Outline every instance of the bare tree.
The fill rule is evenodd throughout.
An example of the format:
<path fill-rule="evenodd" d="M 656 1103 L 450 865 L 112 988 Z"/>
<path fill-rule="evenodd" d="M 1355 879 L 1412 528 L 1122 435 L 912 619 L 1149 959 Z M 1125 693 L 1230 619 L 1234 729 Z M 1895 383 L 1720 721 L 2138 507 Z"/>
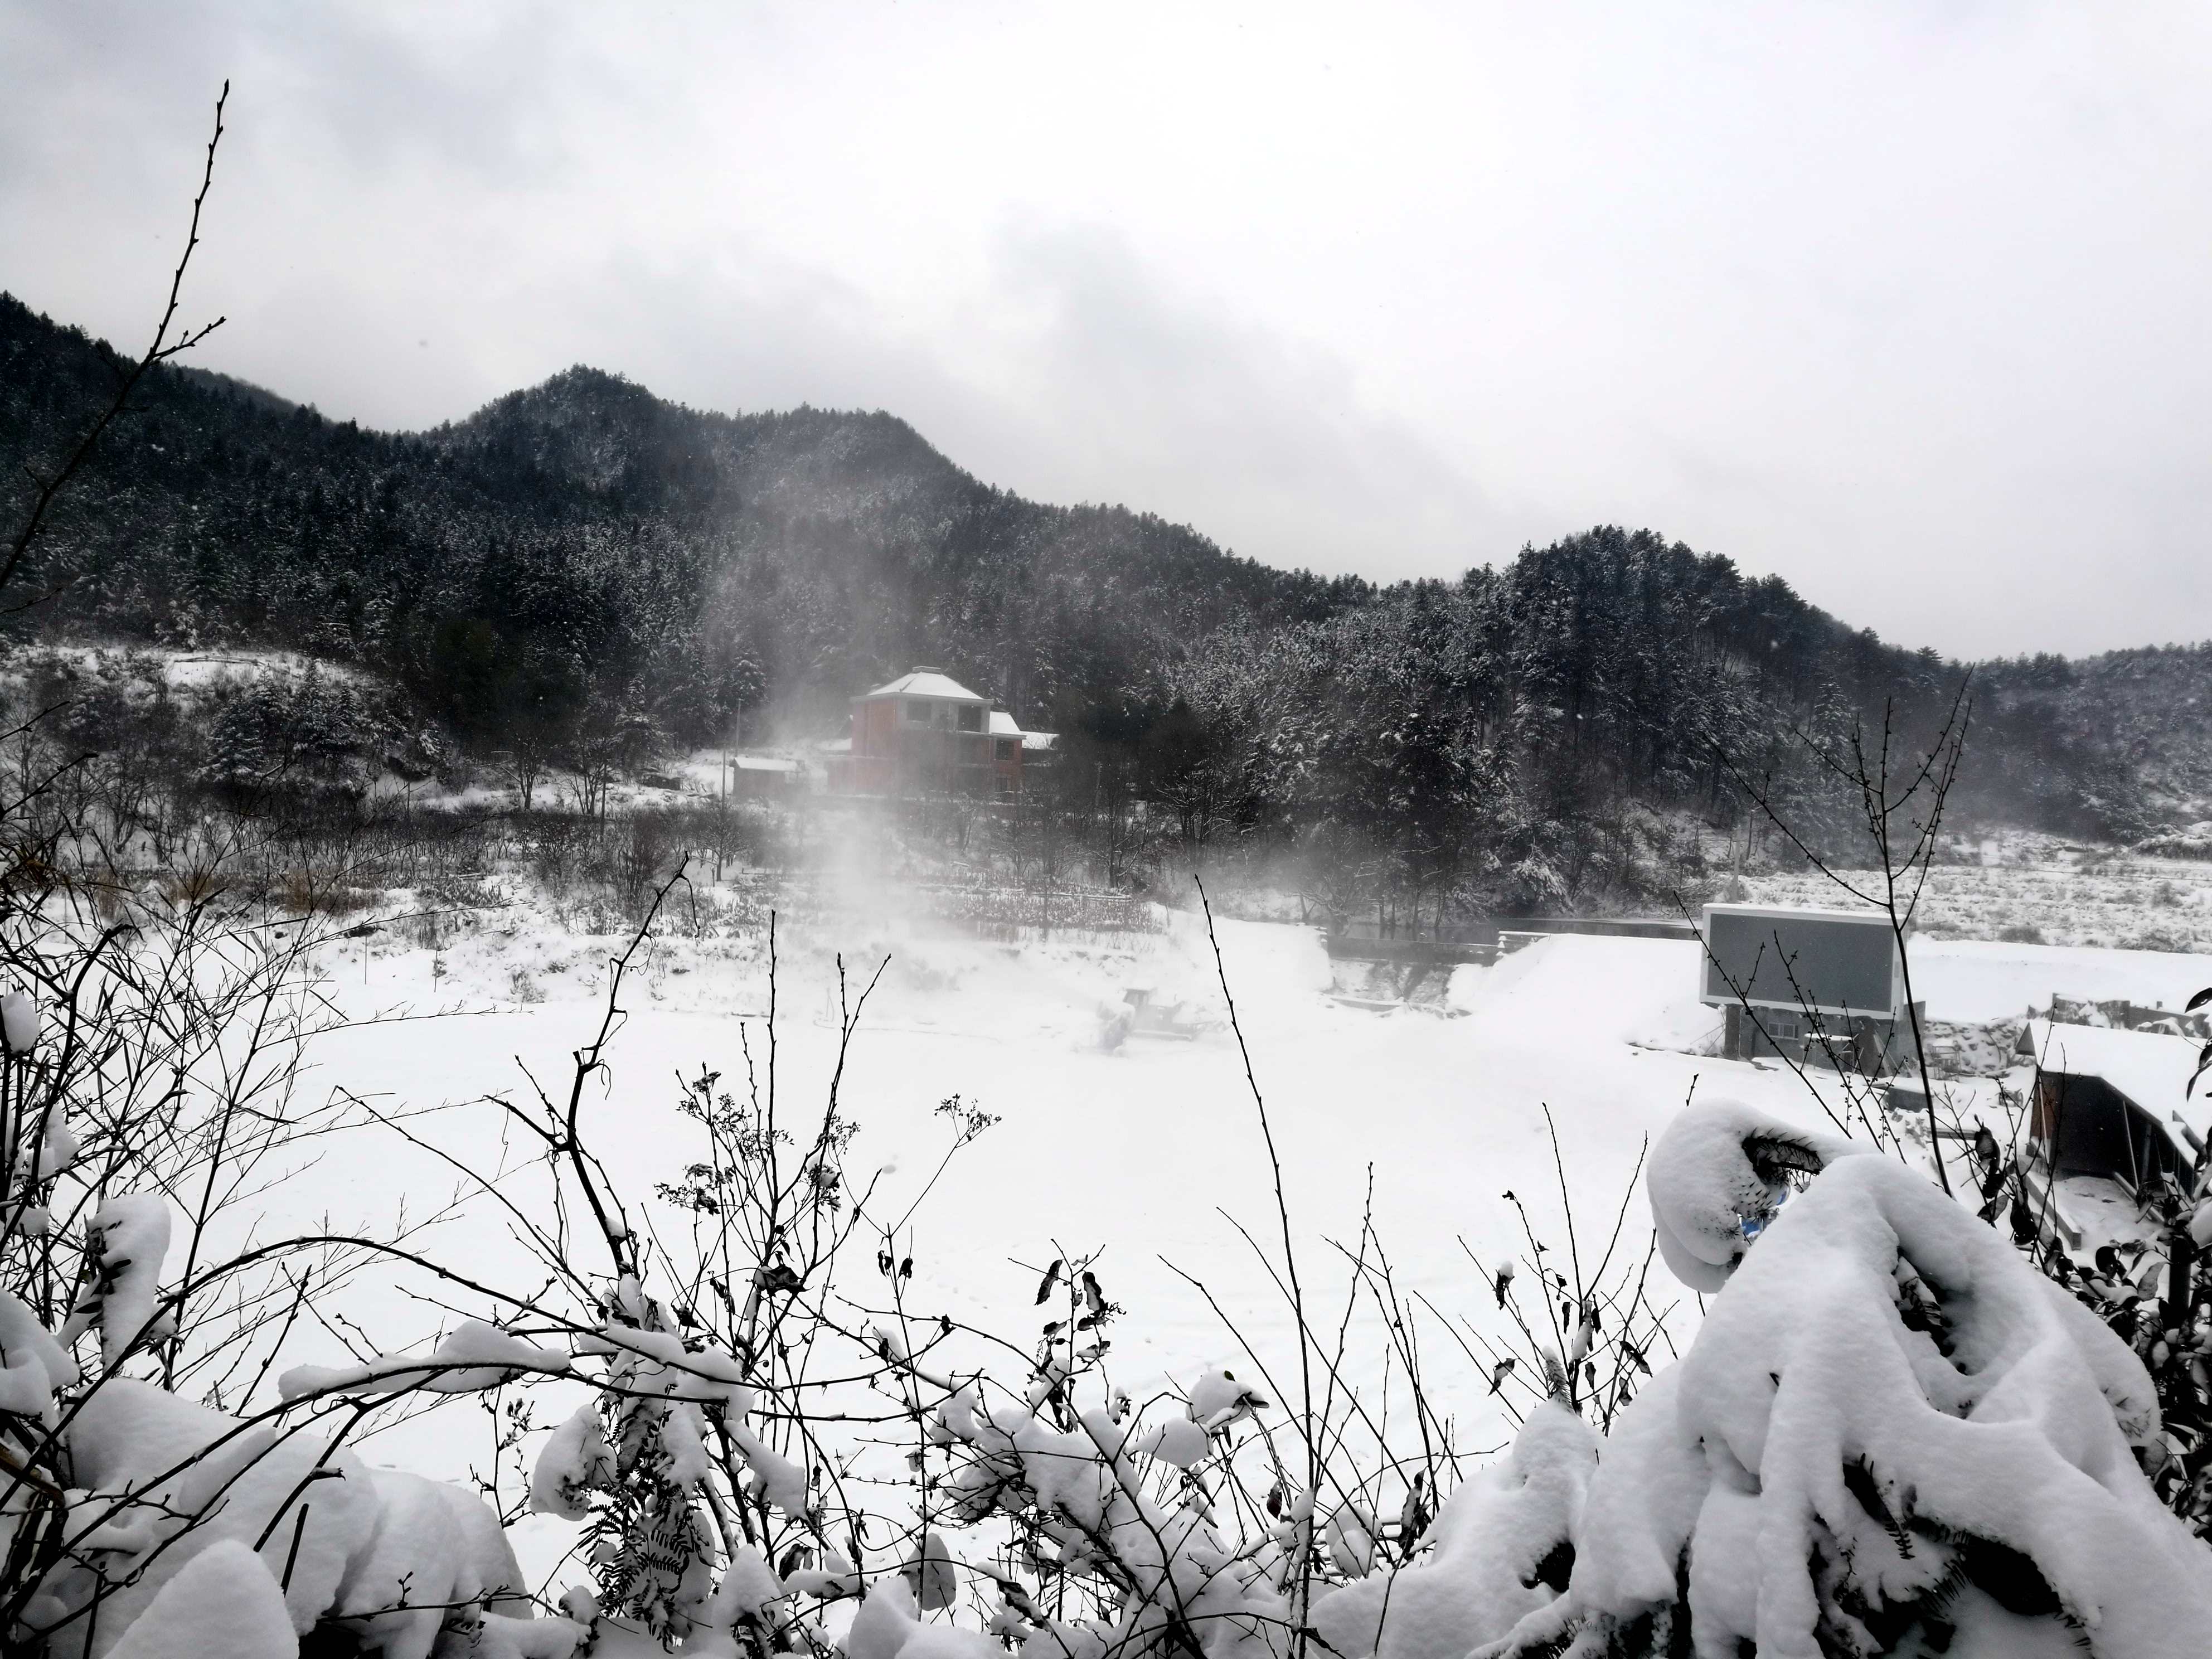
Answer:
<path fill-rule="evenodd" d="M 54 501 L 90 459 L 101 436 L 114 422 L 131 408 L 130 398 L 152 369 L 201 343 L 226 319 L 222 317 L 173 337 L 186 271 L 199 242 L 200 217 L 211 187 L 216 150 L 225 129 L 223 119 L 229 88 L 227 79 L 216 102 L 214 129 L 207 144 L 202 181 L 192 204 L 186 241 L 173 275 L 166 304 L 150 343 L 137 360 L 118 368 L 118 383 L 112 398 L 51 472 L 29 471 L 34 492 L 27 515 L 10 541 L 4 560 L 0 562 L 0 593 L 15 580 L 45 529 Z M 52 596 L 43 594 L 6 608 L 16 611 Z"/>
<path fill-rule="evenodd" d="M 1914 992 L 1909 939 L 1938 848 L 1944 815 L 1965 752 L 1972 715 L 1971 674 L 1962 677 L 1938 726 L 1923 747 L 1913 744 L 1902 732 L 1894 699 L 1885 699 L 1879 728 L 1871 732 L 1856 714 L 1839 744 L 1797 728 L 1793 734 L 1819 779 L 1844 797 L 1852 823 L 1849 844 L 1868 861 L 1847 864 L 1812 838 L 1767 778 L 1750 775 L 1725 750 L 1716 750 L 1717 761 L 1744 797 L 1812 868 L 1850 898 L 1879 912 L 1887 924 L 1901 969 L 1905 1016 L 1925 1108 L 1929 1157 L 1944 1192 L 1951 1192 L 1918 1000 Z M 1840 1047 L 1799 986 L 1808 1025 L 1840 1077 L 1860 1069 L 1847 1048 Z M 1744 1018 L 1759 1021 L 1758 1011 L 1739 985 L 1736 988 Z M 1861 1105 L 1860 1115 L 1869 1127 L 1875 1121 Z"/>

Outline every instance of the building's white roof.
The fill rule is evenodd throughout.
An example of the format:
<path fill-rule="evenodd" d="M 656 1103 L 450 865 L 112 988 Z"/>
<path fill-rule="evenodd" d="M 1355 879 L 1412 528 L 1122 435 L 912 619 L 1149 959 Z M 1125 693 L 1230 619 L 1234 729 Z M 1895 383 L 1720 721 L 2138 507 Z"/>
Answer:
<path fill-rule="evenodd" d="M 2033 1018 L 2024 1026 L 2018 1049 L 2047 1072 L 2100 1078 L 2160 1122 L 2183 1125 L 2200 1139 L 2212 1130 L 2212 1103 L 2203 1084 L 2187 1099 L 2184 1097 L 2201 1047 L 2187 1038 L 2158 1033 L 2060 1024 Z"/>
<path fill-rule="evenodd" d="M 733 757 L 732 765 L 739 770 L 783 773 L 796 772 L 802 769 L 800 762 L 793 758 L 757 755 L 738 755 Z M 842 740 L 848 745 L 850 739 Z"/>
<path fill-rule="evenodd" d="M 980 696 L 937 670 L 917 668 L 866 694 L 866 700 L 896 695 L 932 697 L 970 702 L 986 701 Z"/>
<path fill-rule="evenodd" d="M 993 709 L 989 718 L 989 732 L 994 736 L 1023 736 L 1022 730 L 1011 714 L 1005 710 Z"/>

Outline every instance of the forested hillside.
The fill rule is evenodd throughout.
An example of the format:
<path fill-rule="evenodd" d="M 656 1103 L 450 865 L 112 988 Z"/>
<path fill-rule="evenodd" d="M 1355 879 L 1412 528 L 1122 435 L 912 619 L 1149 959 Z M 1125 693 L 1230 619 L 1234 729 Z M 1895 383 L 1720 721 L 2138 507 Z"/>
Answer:
<path fill-rule="evenodd" d="M 1731 769 L 1790 780 L 1802 732 L 1833 736 L 1893 699 L 1913 730 L 1946 709 L 1965 667 L 1887 645 L 1804 603 L 1787 585 L 1644 532 L 1601 527 L 1451 580 L 1375 586 L 1281 570 L 1227 552 L 1194 531 L 1119 507 L 1041 506 L 978 482 L 891 416 L 811 410 L 732 416 L 677 407 L 621 378 L 578 368 L 434 432 L 377 434 L 216 375 L 161 369 L 62 509 L 37 576 L 57 595 L 14 626 L 129 639 L 282 643 L 389 674 L 467 750 L 621 728 L 649 746 L 723 738 L 743 713 L 752 732 L 832 730 L 848 695 L 919 659 L 938 663 L 1067 738 L 1064 774 L 1105 805 L 1139 795 L 1179 812 L 1189 840 L 1271 829 L 1344 856 L 1385 857 L 1418 886 L 1482 873 L 1503 898 L 1571 892 L 1591 861 L 1633 860 L 1639 814 L 1696 812 L 1719 824 L 1742 811 Z M 1984 817 L 2124 838 L 2189 817 L 2212 788 L 2212 750 L 2202 719 L 2212 653 L 2202 649 L 1992 664 L 1981 672 L 1963 806 Z M 107 347 L 0 298 L 0 511 L 15 514 L 24 472 L 70 442 L 113 383 Z"/>
<path fill-rule="evenodd" d="M 2212 814 L 2212 641 L 2191 645 L 2142 647 L 2071 661 L 2047 654 L 1986 665 L 1977 676 L 2024 738 L 2032 732 L 2053 746 L 2096 753 L 2104 760 L 2106 788 L 2133 791 L 2136 813 L 2148 823 L 2172 823 Z"/>
<path fill-rule="evenodd" d="M 923 654 L 1024 706 L 1058 707 L 1073 690 L 1153 676 L 1176 645 L 1231 619 L 1311 617 L 1365 597 L 1364 584 L 1285 573 L 1229 556 L 1193 532 L 1120 508 L 1040 507 L 977 483 L 891 416 L 812 411 L 730 418 L 672 406 L 620 378 L 578 368 L 430 434 L 375 434 L 215 378 L 158 371 L 137 417 L 118 426 L 59 517 L 43 574 L 68 594 L 48 611 L 58 623 L 166 640 L 268 640 L 392 668 L 461 728 L 495 726 L 511 695 L 544 684 L 637 700 L 680 739 L 719 733 L 735 707 L 771 693 L 838 710 L 854 686 Z M 72 438 L 112 384 L 106 348 L 0 296 L 0 446 L 11 480 Z"/>

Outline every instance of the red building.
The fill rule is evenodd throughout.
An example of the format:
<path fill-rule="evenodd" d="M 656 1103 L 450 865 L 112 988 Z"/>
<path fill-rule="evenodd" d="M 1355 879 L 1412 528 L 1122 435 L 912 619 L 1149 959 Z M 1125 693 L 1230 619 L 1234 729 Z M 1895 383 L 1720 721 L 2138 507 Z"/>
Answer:
<path fill-rule="evenodd" d="M 839 793 L 884 795 L 962 794 L 1009 798 L 1022 793 L 1025 774 L 1048 762 L 1055 734 L 1024 732 L 1009 714 L 933 667 L 921 666 L 853 701 L 849 739 L 830 758 L 830 787 Z"/>

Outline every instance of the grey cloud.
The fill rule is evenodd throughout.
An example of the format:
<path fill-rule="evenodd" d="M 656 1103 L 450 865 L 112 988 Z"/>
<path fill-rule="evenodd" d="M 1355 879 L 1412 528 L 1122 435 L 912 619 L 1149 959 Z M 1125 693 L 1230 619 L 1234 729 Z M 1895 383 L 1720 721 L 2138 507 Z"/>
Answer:
<path fill-rule="evenodd" d="M 1747 15 L 1681 0 L 1630 14 L 1381 0 L 1371 28 L 1239 30 L 1129 4 L 1112 13 L 801 4 L 625 10 L 483 3 L 416 8 L 187 0 L 167 5 L 0 3 L 0 288 L 126 343 L 143 337 L 167 281 L 216 84 L 234 76 L 234 121 L 187 307 L 232 317 L 205 361 L 374 425 L 426 425 L 582 360 L 702 407 L 868 406 L 895 411 L 977 476 L 1049 500 L 1111 500 L 1182 520 L 1253 557 L 1377 575 L 1441 574 L 1601 520 L 1650 526 L 1790 581 L 1849 620 L 1956 653 L 2086 648 L 2212 631 L 2201 526 L 2212 515 L 2212 339 L 2197 319 L 2212 243 L 2212 126 L 2198 89 L 2212 66 L 2212 25 L 2192 15 L 2026 6 L 1918 14 L 1848 6 Z"/>
<path fill-rule="evenodd" d="M 1036 319 L 997 346 L 1005 381 L 976 442 L 1007 459 L 1030 488 L 1050 496 L 1111 500 L 1193 520 L 1240 550 L 1271 562 L 1389 577 L 1449 569 L 1494 556 L 1511 530 L 1464 471 L 1413 429 L 1370 407 L 1348 364 L 1329 351 L 1236 318 L 1224 301 L 1176 294 L 1145 267 L 1122 237 L 1095 227 L 1010 228 L 999 246 L 990 300 L 1012 317 Z M 1056 412 L 1046 423 L 1029 417 L 1036 408 Z"/>
<path fill-rule="evenodd" d="M 1349 367 L 1327 352 L 1233 319 L 1222 304 L 1171 293 L 1111 230 L 1010 228 L 1000 239 L 986 290 L 972 300 L 951 345 L 890 329 L 867 295 L 836 277 L 751 247 L 714 270 L 656 267 L 618 252 L 531 302 L 540 351 L 508 360 L 508 374 L 530 378 L 580 356 L 696 406 L 736 410 L 798 404 L 884 409 L 906 419 L 957 463 L 993 483 L 1048 500 L 1106 501 L 1188 520 L 1237 550 L 1269 562 L 1385 577 L 1449 571 L 1510 551 L 1522 533 L 1416 432 L 1365 407 Z"/>

